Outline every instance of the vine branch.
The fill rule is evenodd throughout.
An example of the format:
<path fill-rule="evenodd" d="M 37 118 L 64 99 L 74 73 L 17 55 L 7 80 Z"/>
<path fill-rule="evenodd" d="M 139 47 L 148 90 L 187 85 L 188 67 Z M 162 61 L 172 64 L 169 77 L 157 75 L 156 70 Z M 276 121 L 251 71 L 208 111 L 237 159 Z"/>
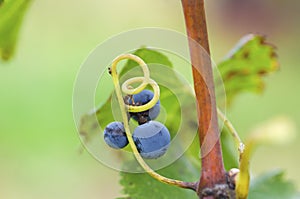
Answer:
<path fill-rule="evenodd" d="M 202 162 L 201 175 L 197 190 L 198 195 L 200 196 L 203 189 L 208 188 L 212 188 L 217 184 L 226 183 L 225 171 L 224 167 L 220 142 L 219 137 L 220 134 L 218 126 L 216 102 L 214 90 L 214 86 L 211 63 L 209 59 L 207 59 L 207 54 L 204 54 L 202 49 L 198 45 L 202 46 L 207 53 L 210 54 L 206 21 L 204 4 L 204 0 L 182 0 L 183 11 L 184 13 L 187 32 L 189 39 L 189 44 L 192 66 L 195 94 L 196 92 L 199 129 L 199 133 L 200 145 L 202 146 L 206 137 L 209 137 L 208 143 L 215 146 L 206 154 L 202 149 L 201 152 Z M 204 198 L 208 199 L 213 197 L 209 196 Z"/>

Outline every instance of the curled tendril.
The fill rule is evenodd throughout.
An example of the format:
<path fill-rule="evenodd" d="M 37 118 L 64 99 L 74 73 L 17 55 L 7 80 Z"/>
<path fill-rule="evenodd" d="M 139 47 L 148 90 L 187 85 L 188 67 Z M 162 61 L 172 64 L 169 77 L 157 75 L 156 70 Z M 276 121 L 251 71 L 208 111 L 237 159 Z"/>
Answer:
<path fill-rule="evenodd" d="M 139 57 L 135 55 L 131 54 L 124 54 L 119 56 L 114 59 L 110 68 L 109 71 L 112 76 L 118 102 L 120 107 L 126 135 L 134 155 L 138 162 L 147 173 L 154 178 L 164 183 L 176 186 L 183 188 L 196 190 L 196 183 L 185 182 L 168 178 L 161 175 L 152 170 L 143 159 L 139 153 L 133 140 L 130 130 L 126 111 L 135 112 L 141 112 L 147 110 L 151 108 L 156 104 L 159 99 L 160 94 L 160 90 L 158 85 L 155 81 L 150 78 L 150 73 L 148 67 L 144 61 Z M 129 59 L 134 61 L 138 63 L 141 68 L 142 68 L 144 75 L 143 77 L 136 77 L 129 79 L 122 84 L 122 90 L 120 87 L 119 81 L 119 77 L 117 73 L 117 65 L 120 61 L 125 59 Z M 149 85 L 154 89 L 154 96 L 151 101 L 144 105 L 138 106 L 134 106 L 125 104 L 122 96 L 122 92 L 128 95 L 136 94 L 140 92 Z M 130 85 L 134 83 L 142 83 L 137 87 L 133 89 Z"/>
<path fill-rule="evenodd" d="M 130 112 L 141 112 L 147 110 L 151 108 L 156 104 L 159 99 L 160 95 L 160 90 L 158 85 L 155 81 L 150 78 L 150 73 L 148 68 L 145 62 L 139 57 L 135 55 L 131 54 L 123 54 L 125 55 L 121 55 L 114 59 L 110 69 L 112 73 L 115 82 L 119 84 L 119 78 L 117 72 L 116 74 L 116 69 L 118 62 L 124 59 L 130 59 L 138 63 L 141 67 L 143 71 L 144 75 L 143 77 L 134 77 L 127 80 L 122 84 L 122 92 L 128 95 L 131 95 L 136 94 L 140 92 L 146 88 L 146 86 L 150 85 L 153 89 L 154 93 L 154 97 L 146 104 L 140 106 L 126 105 L 127 110 Z M 140 83 L 139 87 L 133 88 L 130 86 L 134 83 Z"/>

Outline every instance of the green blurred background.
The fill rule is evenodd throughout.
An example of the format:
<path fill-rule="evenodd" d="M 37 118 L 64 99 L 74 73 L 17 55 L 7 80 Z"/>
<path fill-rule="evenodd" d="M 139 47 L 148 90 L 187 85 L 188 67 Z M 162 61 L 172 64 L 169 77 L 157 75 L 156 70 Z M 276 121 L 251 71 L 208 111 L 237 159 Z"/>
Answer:
<path fill-rule="evenodd" d="M 10 62 L 0 62 L 0 101 L 0 198 L 6 199 L 61 198 L 65 199 L 100 198 L 113 198 L 121 195 L 117 172 L 102 165 L 86 153 L 79 155 L 78 150 L 80 143 L 72 116 L 72 98 L 73 84 L 81 64 L 92 50 L 101 42 L 116 34 L 136 28 L 151 27 L 162 27 L 185 33 L 185 28 L 180 0 L 134 0 L 74 1 L 66 0 L 58 1 L 42 0 L 33 2 L 29 8 L 22 26 L 16 53 Z M 292 0 L 283 1 L 275 0 L 226 0 L 222 1 L 206 1 L 209 33 L 213 58 L 217 63 L 243 35 L 249 33 L 261 33 L 268 36 L 268 40 L 277 46 L 281 67 L 280 71 L 266 78 L 266 92 L 261 95 L 244 94 L 239 97 L 227 113 L 244 138 L 253 126 L 275 116 L 282 115 L 290 117 L 300 130 L 300 115 L 299 108 L 300 94 L 299 67 L 300 59 L 299 34 L 300 36 L 299 11 L 300 3 Z M 295 181 L 300 189 L 299 155 L 300 145 L 300 136 L 287 146 L 273 147 L 260 147 L 255 155 L 252 165 L 253 174 L 257 175 L 272 168 L 282 168 L 286 170 L 287 177 Z"/>

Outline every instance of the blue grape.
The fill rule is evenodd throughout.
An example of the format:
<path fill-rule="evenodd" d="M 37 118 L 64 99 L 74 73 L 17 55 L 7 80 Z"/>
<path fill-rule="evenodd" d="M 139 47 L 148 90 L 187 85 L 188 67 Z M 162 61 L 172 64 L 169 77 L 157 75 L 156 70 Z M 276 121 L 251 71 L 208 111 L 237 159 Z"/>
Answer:
<path fill-rule="evenodd" d="M 143 158 L 151 159 L 155 159 L 160 157 L 165 154 L 169 146 L 171 138 L 168 130 L 162 123 L 155 121 L 150 121 L 148 122 L 143 124 L 136 127 L 132 136 L 136 146 L 140 154 Z"/>
<path fill-rule="evenodd" d="M 154 119 L 159 115 L 160 111 L 160 102 L 158 99 L 158 101 L 151 109 L 144 111 L 135 113 L 131 112 L 130 111 L 130 116 L 140 124 L 142 124 Z M 128 104 L 136 106 L 143 105 L 149 102 L 153 98 L 154 94 L 152 91 L 148 90 L 144 90 L 139 93 L 132 96 L 132 97 L 133 98 L 128 100 Z"/>
<path fill-rule="evenodd" d="M 127 139 L 123 123 L 119 122 L 111 122 L 111 123 L 107 125 L 104 131 L 104 139 L 107 145 L 108 145 L 113 148 L 118 149 L 124 148 L 128 143 L 128 139 Z"/>

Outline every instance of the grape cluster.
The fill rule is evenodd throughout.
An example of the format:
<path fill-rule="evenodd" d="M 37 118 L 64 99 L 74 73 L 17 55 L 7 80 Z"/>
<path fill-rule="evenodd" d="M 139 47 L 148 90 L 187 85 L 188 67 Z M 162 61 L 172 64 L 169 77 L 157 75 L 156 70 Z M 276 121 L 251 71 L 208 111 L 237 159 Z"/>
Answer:
<path fill-rule="evenodd" d="M 140 112 L 130 112 L 128 113 L 130 117 L 138 122 L 139 126 L 136 127 L 132 135 L 135 144 L 140 154 L 144 158 L 151 159 L 155 159 L 160 157 L 164 155 L 170 143 L 171 139 L 170 134 L 167 128 L 161 123 L 157 121 L 152 121 L 159 115 L 160 109 L 160 101 L 158 101 L 153 107 L 148 110 Z M 119 122 L 112 122 L 105 127 L 104 134 L 104 140 L 110 147 L 118 149 L 124 148 L 128 143 L 123 123 Z M 125 103 L 129 105 L 136 106 L 147 104 L 154 96 L 153 92 L 149 90 L 144 90 L 139 93 L 131 96 L 126 96 L 124 99 Z"/>

